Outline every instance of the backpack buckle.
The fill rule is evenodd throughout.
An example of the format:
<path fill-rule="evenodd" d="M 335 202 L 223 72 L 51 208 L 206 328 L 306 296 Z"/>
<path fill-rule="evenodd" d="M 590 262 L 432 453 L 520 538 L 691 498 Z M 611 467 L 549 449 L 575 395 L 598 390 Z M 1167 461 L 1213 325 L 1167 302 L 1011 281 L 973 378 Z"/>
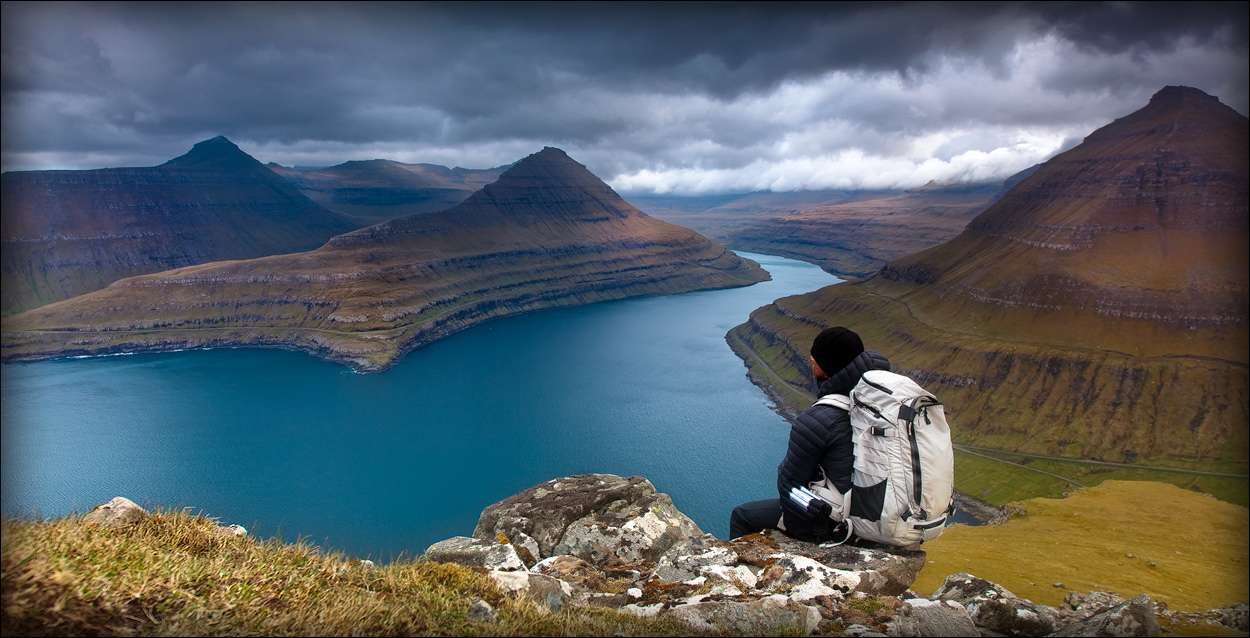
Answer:
<path fill-rule="evenodd" d="M 915 418 L 917 413 L 915 409 L 910 406 L 904 404 L 899 406 L 898 413 L 898 419 L 907 422 L 912 422 Z"/>

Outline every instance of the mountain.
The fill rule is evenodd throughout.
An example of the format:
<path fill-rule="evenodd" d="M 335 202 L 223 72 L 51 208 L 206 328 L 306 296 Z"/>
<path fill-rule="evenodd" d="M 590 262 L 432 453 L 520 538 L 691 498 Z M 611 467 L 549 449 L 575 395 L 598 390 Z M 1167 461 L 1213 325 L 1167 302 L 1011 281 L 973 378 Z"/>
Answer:
<path fill-rule="evenodd" d="M 268 345 L 300 349 L 365 370 L 382 370 L 407 351 L 490 318 L 544 308 L 636 296 L 745 285 L 768 279 L 765 271 L 690 230 L 646 216 L 560 149 L 546 148 L 514 164 L 497 180 L 446 212 L 408 216 L 338 236 L 314 251 L 248 260 L 207 264 L 121 280 L 106 289 L 7 318 L 2 329 L 4 359 L 228 345 Z"/>
<path fill-rule="evenodd" d="M 265 167 L 222 136 L 198 143 L 188 153 L 159 166 L 89 170 L 9 172 L 2 175 L 3 313 L 12 313 L 99 289 L 121 278 L 216 260 L 251 257 L 312 249 L 333 236 L 360 226 L 315 204 L 284 179 Z"/>
<path fill-rule="evenodd" d="M 688 226 L 736 249 L 780 255 L 807 261 L 844 278 L 862 278 L 873 274 L 888 261 L 933 246 L 954 237 L 1001 192 L 1002 184 L 994 183 L 931 185 L 912 190 L 860 191 L 801 191 L 790 193 L 758 193 L 716 198 L 689 198 L 655 197 L 643 198 L 643 206 L 657 216 Z"/>
<path fill-rule="evenodd" d="M 450 168 L 434 164 L 409 164 L 388 160 L 352 161 L 325 168 L 291 168 L 271 163 L 269 168 L 291 181 L 305 195 L 326 208 L 356 220 L 365 225 L 411 214 L 434 212 L 447 209 L 463 201 L 480 188 L 498 179 L 507 166 L 485 169 Z"/>
<path fill-rule="evenodd" d="M 806 348 L 814 334 L 827 325 L 845 325 L 861 333 L 869 347 L 882 351 L 946 402 L 960 441 L 1003 450 L 1120 461 L 1245 461 L 1247 429 L 1247 119 L 1204 92 L 1186 87 L 1166 87 L 1137 112 L 1110 123 L 1024 178 L 950 242 L 892 262 L 870 280 L 783 299 L 754 312 L 749 322 L 732 330 L 728 338 L 740 353 L 760 357 L 753 375 L 790 409 L 801 407 L 806 399 Z"/>

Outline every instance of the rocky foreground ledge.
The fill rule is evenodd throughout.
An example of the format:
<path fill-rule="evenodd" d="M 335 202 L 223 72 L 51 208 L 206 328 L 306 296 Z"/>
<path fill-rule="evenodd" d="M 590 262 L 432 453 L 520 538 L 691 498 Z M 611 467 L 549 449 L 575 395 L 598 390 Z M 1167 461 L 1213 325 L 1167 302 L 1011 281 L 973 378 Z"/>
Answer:
<path fill-rule="evenodd" d="M 888 548 L 821 545 L 799 542 L 769 531 L 726 542 L 704 532 L 645 478 L 589 474 L 552 479 L 484 509 L 472 537 L 455 537 L 434 544 L 424 553 L 427 560 L 458 563 L 483 570 L 505 590 L 555 612 L 567 605 L 611 607 L 638 615 L 677 618 L 696 631 L 743 634 L 812 633 L 864 636 L 1160 636 L 1160 618 L 1168 624 L 1246 632 L 1246 606 L 1197 614 L 1174 613 L 1145 594 L 1129 600 L 1108 592 L 1070 593 L 1062 607 L 1054 608 L 1017 597 L 1004 588 L 969 574 L 952 574 L 927 598 L 909 589 L 926 560 L 924 552 Z"/>
<path fill-rule="evenodd" d="M 925 561 L 924 551 L 802 543 L 772 532 L 725 541 L 705 533 L 645 478 L 591 474 L 552 479 L 484 509 L 472 537 L 455 537 L 430 545 L 422 560 L 379 566 L 298 544 L 250 541 L 244 528 L 186 514 L 151 514 L 120 496 L 81 517 L 46 523 L 5 523 L 4 633 L 215 635 L 273 634 L 620 635 L 680 634 L 910 636 L 1048 636 L 1244 635 L 1247 630 L 1247 606 L 1192 613 L 1173 612 L 1144 594 L 1128 600 L 1107 592 L 1071 593 L 1059 608 L 1036 604 L 971 574 L 951 574 L 927 597 L 910 589 Z"/>

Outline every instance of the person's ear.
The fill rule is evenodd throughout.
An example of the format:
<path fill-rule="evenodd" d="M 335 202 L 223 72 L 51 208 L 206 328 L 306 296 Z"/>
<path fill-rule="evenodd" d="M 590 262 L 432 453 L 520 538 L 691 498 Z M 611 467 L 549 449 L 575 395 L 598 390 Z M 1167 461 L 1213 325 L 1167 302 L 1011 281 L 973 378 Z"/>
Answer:
<path fill-rule="evenodd" d="M 819 380 L 827 378 L 827 375 L 815 359 L 814 357 L 809 355 L 809 359 L 811 368 L 812 376 Z"/>

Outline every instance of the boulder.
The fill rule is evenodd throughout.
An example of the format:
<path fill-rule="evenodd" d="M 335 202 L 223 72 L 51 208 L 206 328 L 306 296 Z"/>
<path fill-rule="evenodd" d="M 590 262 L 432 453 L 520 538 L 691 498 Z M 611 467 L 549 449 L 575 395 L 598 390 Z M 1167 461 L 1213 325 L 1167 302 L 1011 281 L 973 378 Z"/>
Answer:
<path fill-rule="evenodd" d="M 218 529 L 222 532 L 229 535 L 239 537 L 246 537 L 248 534 L 247 530 L 243 526 L 236 524 L 232 524 L 230 525 L 219 525 Z"/>
<path fill-rule="evenodd" d="M 533 540 L 539 550 L 536 559 L 558 554 L 570 554 L 598 564 L 614 560 L 627 563 L 641 560 L 655 561 L 666 551 L 703 534 L 697 525 L 675 507 L 668 495 L 657 492 L 652 484 L 643 477 L 623 477 L 607 474 L 585 474 L 551 480 L 526 490 L 486 508 L 480 517 L 473 535 L 480 539 L 492 539 L 501 533 L 510 539 L 524 536 Z"/>
<path fill-rule="evenodd" d="M 466 537 L 458 536 L 435 543 L 425 550 L 424 558 L 434 562 L 455 563 L 467 566 L 502 571 L 523 571 L 527 568 L 512 545 Z"/>
<path fill-rule="evenodd" d="M 698 631 L 752 635 L 773 635 L 788 631 L 796 631 L 803 635 L 809 635 L 816 630 L 821 620 L 821 614 L 815 607 L 799 604 L 780 596 L 769 596 L 748 602 L 728 601 L 700 602 L 675 606 L 661 613 L 681 621 Z"/>
<path fill-rule="evenodd" d="M 1161 630 L 1156 617 L 1156 605 L 1148 595 L 1140 595 L 1127 601 L 1118 596 L 1104 592 L 1094 592 L 1082 597 L 1068 596 L 1064 603 L 1072 609 L 1075 619 L 1070 620 L 1053 635 L 1060 636 L 1111 636 L 1116 637 L 1139 636 L 1158 636 Z"/>
<path fill-rule="evenodd" d="M 118 496 L 105 503 L 97 506 L 83 517 L 84 521 L 110 528 L 118 528 L 125 527 L 138 522 L 148 517 L 148 512 L 132 501 L 124 497 Z"/>
<path fill-rule="evenodd" d="M 1050 634 L 1056 630 L 1058 622 L 1058 614 L 1055 609 L 1019 598 L 1001 586 L 965 573 L 957 573 L 947 577 L 931 597 L 940 600 L 949 600 L 961 603 L 967 610 L 976 626 L 984 633 L 988 632 L 1008 636 L 1036 636 Z"/>
<path fill-rule="evenodd" d="M 496 611 L 489 603 L 484 600 L 479 599 L 472 604 L 469 609 L 467 615 L 467 619 L 472 622 L 491 623 L 495 622 L 498 616 Z"/>
<path fill-rule="evenodd" d="M 525 571 L 511 571 L 493 570 L 488 572 L 489 577 L 506 593 L 535 603 L 541 611 L 560 612 L 573 593 L 570 585 L 558 579 L 542 574 Z"/>
<path fill-rule="evenodd" d="M 968 611 L 960 603 L 950 600 L 941 601 L 918 598 L 905 600 L 899 610 L 899 614 L 889 625 L 888 636 L 909 636 L 933 637 L 942 636 L 978 636 L 979 632 Z"/>

